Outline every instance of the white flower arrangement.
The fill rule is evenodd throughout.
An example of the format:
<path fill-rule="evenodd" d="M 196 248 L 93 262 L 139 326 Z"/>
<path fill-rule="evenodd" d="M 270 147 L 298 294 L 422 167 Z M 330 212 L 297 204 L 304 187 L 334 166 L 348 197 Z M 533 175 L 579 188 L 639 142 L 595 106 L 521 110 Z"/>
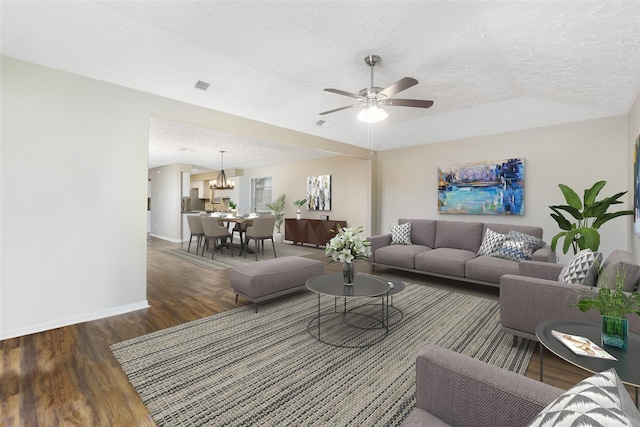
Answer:
<path fill-rule="evenodd" d="M 337 234 L 329 241 L 325 250 L 325 254 L 332 257 L 332 261 L 337 261 L 349 263 L 357 259 L 367 259 L 370 255 L 370 249 L 371 243 L 362 236 L 363 231 L 363 227 L 342 228 L 338 226 Z"/>

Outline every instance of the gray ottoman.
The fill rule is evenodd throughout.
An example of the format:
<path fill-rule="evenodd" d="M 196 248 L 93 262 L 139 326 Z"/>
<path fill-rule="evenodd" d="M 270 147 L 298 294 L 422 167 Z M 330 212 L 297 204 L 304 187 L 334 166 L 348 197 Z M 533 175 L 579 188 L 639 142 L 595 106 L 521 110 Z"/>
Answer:
<path fill-rule="evenodd" d="M 254 302 L 256 311 L 260 302 L 298 291 L 306 289 L 305 283 L 310 278 L 324 273 L 324 265 L 323 261 L 294 256 L 262 261 L 233 268 L 230 273 L 230 284 L 236 295 L 236 303 L 239 295 L 243 296 Z"/>

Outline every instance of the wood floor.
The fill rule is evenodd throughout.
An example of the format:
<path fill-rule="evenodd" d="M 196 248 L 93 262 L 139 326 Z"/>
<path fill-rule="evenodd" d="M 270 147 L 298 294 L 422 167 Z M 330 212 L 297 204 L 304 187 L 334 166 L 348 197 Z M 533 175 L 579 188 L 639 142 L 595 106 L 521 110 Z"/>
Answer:
<path fill-rule="evenodd" d="M 181 245 L 152 238 L 148 243 L 147 294 L 150 308 L 112 317 L 12 339 L 1 341 L 0 390 L 0 426 L 155 426 L 150 415 L 109 350 L 109 345 L 130 338 L 224 311 L 236 307 L 235 296 L 229 289 L 229 271 L 214 272 L 167 255 L 163 251 Z M 414 283 L 420 283 L 497 299 L 498 289 L 429 278 L 422 275 L 376 268 L 375 273 Z M 545 352 L 544 366 L 546 383 L 565 389 L 588 376 L 587 372 L 573 366 Z M 538 354 L 537 350 L 525 375 L 538 379 Z M 322 250 L 310 247 L 314 253 L 310 257 L 328 262 Z M 371 272 L 369 265 L 360 261 L 355 269 L 359 272 Z M 340 264 L 326 264 L 325 271 L 339 272 Z M 250 303 L 241 298 L 238 305 Z"/>

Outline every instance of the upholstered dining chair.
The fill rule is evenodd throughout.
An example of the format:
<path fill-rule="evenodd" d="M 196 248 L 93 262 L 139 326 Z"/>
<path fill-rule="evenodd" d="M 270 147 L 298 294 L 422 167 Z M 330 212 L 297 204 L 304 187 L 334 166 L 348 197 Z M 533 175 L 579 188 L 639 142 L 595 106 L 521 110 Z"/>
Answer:
<path fill-rule="evenodd" d="M 187 252 L 189 252 L 193 237 L 197 237 L 196 254 L 198 254 L 198 250 L 201 244 L 204 237 L 204 231 L 202 226 L 201 217 L 198 215 L 187 215 L 187 219 L 190 232 L 190 238 Z"/>
<path fill-rule="evenodd" d="M 264 256 L 264 240 L 271 239 L 274 253 L 274 258 L 277 257 L 273 236 L 275 221 L 275 217 L 272 216 L 268 217 L 258 217 L 253 219 L 252 225 L 248 226 L 245 231 L 244 254 L 245 259 L 250 239 L 255 241 L 255 255 L 257 260 L 259 249 L 259 242 L 262 242 L 262 253 Z"/>
<path fill-rule="evenodd" d="M 214 255 L 216 248 L 216 243 L 219 239 L 221 254 L 225 245 L 225 241 L 227 238 L 231 239 L 231 234 L 224 225 L 219 225 L 219 219 L 214 217 L 201 217 L 201 219 L 204 235 L 206 245 L 208 245 L 210 241 L 213 241 L 212 250 L 212 259 L 214 259 Z M 232 245 L 229 246 L 233 258 L 233 249 Z M 202 255 L 204 255 L 204 247 L 203 249 Z"/>

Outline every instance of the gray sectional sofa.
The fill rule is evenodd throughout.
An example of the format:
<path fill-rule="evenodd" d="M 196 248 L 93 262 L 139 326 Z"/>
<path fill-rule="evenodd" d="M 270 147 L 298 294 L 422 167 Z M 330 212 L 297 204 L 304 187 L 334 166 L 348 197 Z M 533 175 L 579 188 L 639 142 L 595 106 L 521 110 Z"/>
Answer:
<path fill-rule="evenodd" d="M 505 234 L 513 230 L 543 239 L 543 231 L 541 227 L 508 224 L 421 219 L 399 219 L 398 224 L 411 223 L 411 244 L 407 245 L 392 244 L 391 233 L 367 238 L 371 243 L 371 254 L 370 263 L 372 267 L 381 266 L 486 285 L 499 286 L 501 277 L 505 274 L 519 274 L 519 262 L 487 255 L 477 255 L 487 228 L 498 233 Z M 532 260 L 551 263 L 556 263 L 556 255 L 547 244 L 533 253 Z"/>

